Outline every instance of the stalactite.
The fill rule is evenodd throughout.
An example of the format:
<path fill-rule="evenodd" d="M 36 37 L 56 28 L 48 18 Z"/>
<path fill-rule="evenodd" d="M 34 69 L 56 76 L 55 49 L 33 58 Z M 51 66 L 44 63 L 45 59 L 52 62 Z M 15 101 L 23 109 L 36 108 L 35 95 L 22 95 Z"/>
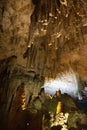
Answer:
<path fill-rule="evenodd" d="M 45 74 L 49 76 L 50 74 L 55 75 L 56 71 L 58 70 L 58 67 L 54 65 L 56 60 L 56 64 L 58 64 L 58 54 L 65 52 L 70 52 L 74 50 L 82 44 L 84 44 L 85 41 L 84 40 L 82 29 L 82 20 L 84 15 L 85 17 L 86 13 L 85 8 L 81 7 L 81 3 L 82 4 L 81 0 L 78 1 L 78 2 L 66 0 L 62 1 L 61 0 L 57 1 L 55 0 L 53 4 L 51 4 L 52 0 L 51 1 L 47 0 L 48 1 L 42 1 L 42 0 L 38 3 L 36 2 L 35 8 L 33 13 L 31 17 L 31 21 L 29 35 L 29 42 L 30 54 L 28 55 L 28 59 L 27 66 L 28 68 L 32 66 L 35 70 L 37 74 L 38 73 L 41 75 L 45 75 Z M 45 51 L 44 50 L 45 55 L 43 55 L 43 52 L 44 48 L 40 46 L 44 41 Z M 53 53 L 53 55 L 57 55 L 53 61 L 51 53 Z M 41 52 L 40 54 L 39 48 L 42 48 Z M 43 71 L 39 68 L 41 68 L 42 65 Z M 55 73 L 53 71 L 55 66 Z M 56 53 L 56 51 L 59 51 L 59 53 Z M 44 64 L 42 64 L 42 61 L 44 61 Z M 51 50 L 52 48 L 52 51 L 48 51 Z M 40 60 L 43 59 L 45 60 Z M 46 9 L 47 7 L 47 11 Z M 48 70 L 49 68 L 49 72 Z"/>

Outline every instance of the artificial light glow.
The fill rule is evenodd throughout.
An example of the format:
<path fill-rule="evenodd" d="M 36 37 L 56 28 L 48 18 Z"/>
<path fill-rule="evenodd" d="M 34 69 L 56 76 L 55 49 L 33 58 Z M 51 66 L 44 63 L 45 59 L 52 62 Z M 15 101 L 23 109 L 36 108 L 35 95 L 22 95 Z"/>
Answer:
<path fill-rule="evenodd" d="M 63 114 L 65 113 L 60 113 L 55 115 L 55 119 L 53 113 L 50 113 L 50 117 L 51 117 L 50 121 L 51 127 L 61 125 L 62 127 L 62 129 L 60 130 L 68 130 L 67 125 L 69 114 L 70 113 L 67 113 Z"/>
<path fill-rule="evenodd" d="M 54 80 L 52 79 L 48 81 L 49 80 L 46 80 L 44 85 L 43 88 L 45 89 L 45 93 L 47 93 L 51 95 L 55 95 L 56 91 L 62 90 L 61 91 L 62 94 L 66 93 L 75 98 L 78 97 L 80 100 L 81 98 L 81 96 L 79 90 L 77 78 L 74 72 L 72 71 L 68 71 L 70 72 L 67 72 L 61 75 L 61 76 L 59 79 L 58 77 L 55 79 Z"/>
<path fill-rule="evenodd" d="M 62 102 L 58 102 L 56 113 L 57 114 L 61 112 Z"/>
<path fill-rule="evenodd" d="M 25 105 L 26 98 L 25 100 L 25 95 L 24 93 L 21 97 L 21 103 L 22 101 L 21 109 L 24 110 L 26 109 L 26 103 Z"/>

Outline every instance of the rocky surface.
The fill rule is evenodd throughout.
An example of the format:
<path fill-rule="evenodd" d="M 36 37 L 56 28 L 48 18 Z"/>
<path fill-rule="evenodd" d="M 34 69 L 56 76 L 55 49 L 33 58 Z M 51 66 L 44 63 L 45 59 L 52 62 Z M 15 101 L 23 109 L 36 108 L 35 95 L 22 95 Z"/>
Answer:
<path fill-rule="evenodd" d="M 28 40 L 29 31 L 30 19 L 31 14 L 33 10 L 33 5 L 31 1 L 32 0 L 26 0 L 22 1 L 22 0 L 17 1 L 13 0 L 12 1 L 8 0 L 9 1 L 3 0 L 3 1 L 1 0 L 0 3 L 0 59 L 4 59 L 9 57 L 13 55 L 17 56 L 17 61 L 21 64 L 25 65 L 26 63 L 26 62 L 22 57 L 26 47 L 26 44 Z"/>
<path fill-rule="evenodd" d="M 31 99 L 29 103 L 28 102 L 28 107 L 24 109 L 22 109 L 23 101 L 22 103 L 23 99 L 22 97 L 21 99 L 21 95 L 23 98 L 24 90 L 24 84 L 22 83 L 18 88 L 16 92 L 16 94 L 14 98 L 9 112 L 8 121 L 8 129 L 11 130 L 20 130 L 24 129 L 31 130 L 31 128 L 34 130 L 46 130 L 44 129 L 50 130 L 55 128 L 53 127 L 58 127 L 55 129 L 63 130 L 63 129 L 70 130 L 71 128 L 79 130 L 85 128 L 87 128 L 87 115 L 84 113 L 79 109 L 78 108 L 76 104 L 72 98 L 66 94 L 61 94 L 57 96 L 56 93 L 51 99 L 49 95 L 45 94 L 43 90 L 40 93 L 39 91 L 38 95 L 34 98 L 33 103 Z M 60 112 L 58 112 L 58 108 L 57 110 L 58 104 L 60 101 L 62 105 L 61 104 Z M 61 126 L 60 129 L 59 128 L 59 126 Z"/>
<path fill-rule="evenodd" d="M 87 115 L 86 115 L 78 109 L 75 103 L 71 97 L 65 94 L 66 95 L 61 95 L 57 97 L 54 97 L 52 98 L 49 106 L 50 106 L 49 109 L 49 116 L 44 115 L 45 117 L 43 118 L 43 122 L 44 126 L 43 130 L 44 130 L 47 126 L 49 130 L 51 129 L 49 128 L 53 129 L 56 128 L 54 129 L 58 129 L 58 127 L 60 127 L 59 130 L 70 130 L 71 128 L 79 130 L 81 129 L 82 130 L 82 128 L 86 128 L 85 129 L 87 128 L 87 124 L 86 119 L 87 119 Z M 60 100 L 62 104 L 61 110 L 58 114 L 57 112 L 56 114 L 57 104 Z M 47 125 L 45 124 L 49 124 L 50 125 Z M 69 105 L 68 103 L 69 101 Z M 50 115 L 50 119 L 49 117 Z M 69 100 L 66 100 L 67 99 Z M 49 122 L 50 120 L 50 123 Z M 46 123 L 47 122 L 49 123 Z"/>
<path fill-rule="evenodd" d="M 21 1 L 23 0 L 16 1 L 12 0 L 12 1 L 1 0 L 0 3 L 0 55 L 0 59 L 5 59 L 14 55 L 18 58 L 16 64 L 22 66 L 24 71 L 27 67 L 28 70 L 34 69 L 32 70 L 39 74 L 51 77 L 55 77 L 57 71 L 57 74 L 68 69 L 70 67 L 72 67 L 76 73 L 77 72 L 82 77 L 86 78 L 87 68 L 86 70 L 87 63 L 85 60 L 87 57 L 86 52 L 87 44 L 86 46 L 87 40 L 87 27 L 86 22 L 87 24 L 86 12 L 87 6 L 86 2 L 79 0 L 76 2 L 67 0 L 67 6 L 63 5 L 62 1 L 60 0 L 60 1 L 57 6 L 59 9 L 58 15 L 59 19 L 57 22 L 50 23 L 47 28 L 48 28 L 46 34 L 42 34 L 44 33 L 40 31 L 38 36 L 38 22 L 40 15 L 41 15 L 45 16 L 45 12 L 44 14 L 40 9 L 41 5 L 44 9 L 45 7 L 45 3 L 39 1 L 37 2 L 29 0 L 27 0 Z M 52 37 L 56 32 L 56 29 L 58 34 L 57 38 L 58 37 L 57 41 L 55 41 L 56 39 Z M 27 48 L 33 41 L 33 45 L 29 48 Z M 48 7 L 48 12 L 50 13 L 50 7 L 49 9 Z M 51 42 L 55 42 L 50 45 Z M 60 24 L 57 24 L 58 21 Z M 42 20 L 44 20 L 43 17 Z"/>
<path fill-rule="evenodd" d="M 38 29 L 38 24 L 39 20 L 44 20 L 45 14 L 43 10 L 47 5 L 47 7 L 51 4 L 50 2 L 46 5 L 43 0 L 39 1 L 32 0 L 0 0 L 0 124 L 1 130 L 7 129 L 8 119 L 14 117 L 10 117 L 11 113 L 15 109 L 14 113 L 15 115 L 15 120 L 8 120 L 13 122 L 14 130 L 16 129 L 20 129 L 22 130 L 21 125 L 24 122 L 23 130 L 25 129 L 33 129 L 33 120 L 36 120 L 39 113 L 39 121 L 42 123 L 41 118 L 43 113 L 38 111 L 43 108 L 43 109 L 47 108 L 47 101 L 44 106 L 44 102 L 48 100 L 49 101 L 47 97 L 40 93 L 40 88 L 43 84 L 45 79 L 49 77 L 52 78 L 61 73 L 69 70 L 71 67 L 73 70 L 83 82 L 87 80 L 87 52 L 86 54 L 87 46 L 87 8 L 87 4 L 86 0 L 79 0 L 75 1 L 65 0 L 66 1 L 59 0 L 57 4 L 58 10 L 57 17 L 58 19 L 54 21 L 54 18 L 56 18 L 54 10 L 54 17 L 52 17 L 52 12 L 50 12 L 51 6 L 47 10 L 51 19 L 51 21 L 47 18 L 43 24 L 46 25 L 48 24 L 48 27 L 45 26 L 44 30 L 41 22 Z M 22 107 L 23 105 L 25 110 L 27 108 L 31 110 L 35 113 L 37 112 L 36 116 L 32 116 L 32 122 L 30 126 L 26 122 L 25 120 L 30 120 L 31 115 L 28 110 L 22 111 Z M 38 126 L 38 130 L 41 129 L 41 125 L 37 122 Z M 29 115 L 29 119 L 26 119 L 27 112 Z M 25 84 L 21 90 L 21 84 Z M 26 128 L 25 124 L 30 127 Z M 71 106 L 67 106 L 67 110 L 68 108 Z M 15 126 L 16 122 L 18 124 Z M 80 114 L 75 113 L 76 115 Z M 53 5 L 55 6 L 55 2 Z M 48 19 L 49 24 L 47 22 Z M 20 123 L 18 121 L 19 119 Z M 16 119 L 17 116 L 17 120 Z"/>

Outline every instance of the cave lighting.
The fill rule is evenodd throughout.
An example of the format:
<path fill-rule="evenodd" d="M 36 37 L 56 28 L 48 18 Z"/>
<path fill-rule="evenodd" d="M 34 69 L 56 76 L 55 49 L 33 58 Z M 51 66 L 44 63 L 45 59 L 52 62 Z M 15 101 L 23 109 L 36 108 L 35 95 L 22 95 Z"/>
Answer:
<path fill-rule="evenodd" d="M 26 109 L 25 100 L 26 102 L 25 95 L 26 94 L 22 94 L 21 99 L 21 104 L 22 102 L 21 107 L 21 109 L 24 110 Z"/>
<path fill-rule="evenodd" d="M 81 94 L 80 93 L 80 88 L 79 87 L 77 78 L 74 72 L 72 71 L 68 71 L 70 72 L 66 72 L 60 75 L 62 76 L 58 77 L 54 78 L 56 79 L 45 80 L 44 86 L 41 86 L 44 88 L 45 92 L 46 93 L 52 95 L 52 96 L 55 95 L 56 91 L 59 91 L 60 89 L 61 93 L 62 94 L 67 93 L 69 95 L 74 98 L 77 98 L 81 100 L 82 98 Z"/>
<path fill-rule="evenodd" d="M 62 106 L 62 102 L 59 101 L 57 105 L 56 114 L 60 113 L 61 111 Z"/>

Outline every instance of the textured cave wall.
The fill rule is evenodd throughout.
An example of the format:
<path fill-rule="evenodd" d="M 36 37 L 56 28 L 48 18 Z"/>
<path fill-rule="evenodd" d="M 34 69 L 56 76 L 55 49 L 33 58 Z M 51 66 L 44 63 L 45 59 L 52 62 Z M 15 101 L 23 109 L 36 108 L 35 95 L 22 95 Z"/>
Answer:
<path fill-rule="evenodd" d="M 29 79 L 30 75 L 26 76 L 24 73 L 24 69 L 23 71 L 23 72 L 20 72 L 20 66 L 22 66 L 24 68 L 26 67 L 26 59 L 23 59 L 23 53 L 25 52 L 27 45 L 29 32 L 30 18 L 34 6 L 30 0 L 21 0 L 17 1 L 13 0 L 1 0 L 0 3 L 0 129 L 4 129 L 4 127 L 7 127 L 8 114 L 12 106 L 11 107 L 14 98 L 15 98 L 17 89 L 24 81 L 25 87 L 27 83 L 28 84 L 29 80 L 32 82 L 33 82 L 33 88 L 35 83 L 37 87 L 37 85 L 35 82 L 30 79 Z M 18 64 L 19 68 L 17 70 L 16 67 Z M 31 90 L 33 94 L 33 90 L 31 88 Z M 28 102 L 28 100 L 26 103 L 26 107 Z M 29 98 L 29 96 L 25 98 L 28 98 L 27 101 Z M 25 77 L 29 77 L 27 78 Z M 27 81 L 25 80 L 27 79 Z M 25 89 L 24 91 L 26 91 Z M 27 94 L 25 95 L 27 96 Z M 34 92 L 35 94 L 35 91 Z"/>
<path fill-rule="evenodd" d="M 45 17 L 45 14 L 43 10 L 46 8 L 45 3 L 46 2 L 40 1 L 38 4 L 37 2 L 34 11 L 31 16 L 31 21 L 29 33 L 30 34 L 29 37 L 28 48 L 24 55 L 25 60 L 27 56 L 27 66 L 28 70 L 32 69 L 33 70 L 41 75 L 43 75 L 49 77 L 54 77 L 59 73 L 63 72 L 69 69 L 69 68 L 73 68 L 73 69 L 77 74 L 78 75 L 85 80 L 86 80 L 86 76 L 87 70 L 86 65 L 87 67 L 87 63 L 85 59 L 87 58 L 86 50 L 87 46 L 87 34 L 86 29 L 87 31 L 87 24 L 86 26 L 87 20 L 87 16 L 86 12 L 87 8 L 87 4 L 80 0 L 76 1 L 69 1 L 67 0 L 67 6 L 63 5 L 61 0 L 57 2 L 58 6 L 59 12 L 58 17 L 59 18 L 57 24 L 51 17 L 52 22 L 49 23 L 47 27 L 43 27 L 46 28 L 47 28 L 47 32 L 41 32 L 42 30 L 40 29 L 43 29 L 42 23 L 39 23 L 40 20 L 44 21 Z M 58 39 L 56 39 L 56 41 L 50 36 L 55 34 L 55 30 L 57 30 L 59 35 L 58 34 Z M 48 12 L 50 11 L 50 8 L 48 4 L 47 7 L 49 7 Z M 51 18 L 47 18 L 48 21 Z M 41 16 L 41 20 L 40 18 Z M 51 46 L 50 44 L 51 42 Z"/>
<path fill-rule="evenodd" d="M 46 34 L 39 35 L 36 35 L 38 18 L 41 12 L 40 7 L 41 2 L 39 1 L 31 1 L 27 0 L 21 1 L 23 0 L 16 1 L 12 0 L 5 1 L 7 0 L 1 0 L 0 3 L 0 59 L 1 63 L 5 61 L 6 63 L 1 64 L 1 75 L 4 75 L 2 74 L 3 72 L 5 77 L 5 72 L 2 68 L 2 66 L 7 63 L 7 68 L 13 68 L 18 67 L 18 69 L 20 68 L 23 72 L 28 74 L 32 76 L 39 75 L 41 76 L 54 77 L 59 73 L 63 72 L 71 67 L 79 76 L 85 80 L 87 80 L 87 60 L 86 62 L 87 56 L 86 50 L 87 48 L 87 16 L 86 12 L 87 8 L 87 3 L 80 0 L 76 2 L 73 0 L 71 1 L 67 0 L 68 5 L 66 6 L 63 5 L 62 2 L 58 2 L 58 6 L 61 13 L 62 14 L 59 14 L 60 27 L 59 25 L 51 24 L 49 26 Z M 60 36 L 57 43 L 57 47 L 56 50 L 54 45 L 49 46 L 49 40 L 48 36 L 54 33 L 56 28 L 61 32 L 61 38 Z M 15 57 L 15 61 L 11 63 L 7 61 L 9 60 L 7 59 L 13 59 L 10 57 Z M 34 43 L 31 46 L 32 39 L 33 38 Z M 45 7 L 44 6 L 44 2 L 43 1 L 41 6 Z M 11 74 L 12 72 L 15 69 L 11 69 Z M 27 46 L 31 45 L 30 47 Z M 68 15 L 68 17 L 65 16 Z M 27 67 L 27 72 L 26 70 Z"/>
<path fill-rule="evenodd" d="M 87 52 L 86 54 L 87 46 L 87 16 L 86 12 L 87 8 L 87 3 L 80 0 L 78 0 L 75 4 L 74 0 L 71 1 L 67 0 L 69 2 L 68 7 L 66 7 L 61 4 L 59 4 L 59 8 L 62 12 L 62 16 L 60 15 L 61 24 L 60 29 L 62 33 L 62 37 L 59 38 L 58 43 L 57 49 L 56 50 L 54 45 L 50 46 L 49 45 L 48 46 L 49 42 L 48 34 L 53 34 L 53 31 L 55 31 L 56 27 L 53 23 L 52 27 L 50 24 L 51 30 L 49 28 L 46 35 L 43 35 L 45 34 L 38 36 L 39 35 L 34 35 L 37 30 L 37 23 L 36 19 L 38 18 L 39 12 L 38 8 L 40 7 L 40 2 L 36 2 L 33 0 L 33 4 L 31 0 L 0 0 L 0 113 L 3 113 L 0 117 L 1 122 L 3 118 L 7 116 L 5 112 L 10 111 L 13 100 L 14 96 L 15 98 L 17 88 L 23 83 L 26 85 L 24 85 L 26 97 L 26 107 L 30 98 L 33 94 L 32 100 L 33 99 L 38 95 L 39 89 L 43 83 L 44 79 L 44 76 L 49 77 L 54 77 L 59 73 L 63 72 L 71 68 L 84 80 L 86 81 L 87 79 Z M 79 31 L 76 36 L 76 20 L 77 22 L 78 28 L 77 30 Z M 72 5 L 73 2 L 76 10 L 73 10 Z M 65 17 L 67 13 L 70 14 L 68 18 Z M 70 40 L 68 41 L 67 37 L 65 36 L 70 36 Z M 32 40 L 32 36 L 34 44 L 31 45 Z M 68 33 L 69 29 L 71 30 L 70 33 Z M 81 31 L 80 29 L 82 29 L 82 33 Z M 68 24 L 69 22 L 70 26 Z M 2 121 L 1 124 L 3 124 Z M 30 44 L 31 46 L 29 47 Z"/>
<path fill-rule="evenodd" d="M 30 23 L 30 17 L 33 10 L 33 5 L 31 1 L 32 0 L 22 0 L 24 1 L 20 0 L 19 1 L 11 0 L 13 1 L 7 0 L 9 1 L 5 0 L 1 0 L 0 3 L 0 59 L 4 59 L 9 57 L 13 55 L 16 55 L 17 57 L 17 63 L 18 61 L 20 65 L 21 64 L 25 66 L 26 60 L 23 60 L 22 56 L 23 56 L 24 51 L 26 47 L 26 44 L 28 40 L 29 27 Z"/>
<path fill-rule="evenodd" d="M 27 73 L 23 73 L 25 72 L 21 69 L 13 65 L 15 65 L 17 59 L 18 58 L 14 56 L 9 58 L 8 58 L 4 60 L 0 61 L 0 129 L 6 130 L 8 126 L 8 124 L 10 125 L 9 127 L 11 127 L 15 129 L 16 123 L 15 121 L 17 121 L 17 126 L 18 124 L 18 120 L 20 120 L 20 122 L 26 123 L 26 116 L 28 112 L 23 112 L 23 110 L 27 109 L 29 104 L 35 100 L 35 98 L 37 98 L 40 91 L 40 88 L 43 84 L 44 79 L 39 79 L 39 77 L 37 76 L 33 76 L 33 77 Z M 12 128 L 8 128 L 10 129 Z M 14 69 L 13 67 L 14 66 Z M 24 115 L 21 115 L 22 114 Z M 19 127 L 18 128 L 19 130 Z"/>
<path fill-rule="evenodd" d="M 62 5 L 62 1 L 58 1 L 58 7 L 60 12 L 59 17 L 59 21 L 61 24 L 56 25 L 52 23 L 48 26 L 47 32 L 46 34 L 42 33 L 38 35 L 38 33 L 36 33 L 38 30 L 37 26 L 38 22 L 38 18 L 41 13 L 44 15 L 43 10 L 40 10 L 40 6 L 44 7 L 45 6 L 43 0 L 41 5 L 41 1 L 21 0 L 17 1 L 13 0 L 10 1 L 2 0 L 0 2 L 0 75 L 1 75 L 0 79 L 1 87 L 5 89 L 4 92 L 7 93 L 9 87 L 8 87 L 11 81 L 12 75 L 16 75 L 21 71 L 20 75 L 24 74 L 29 76 L 33 78 L 37 77 L 39 78 L 43 78 L 44 76 L 49 77 L 54 77 L 59 73 L 63 72 L 71 68 L 84 80 L 87 80 L 87 60 L 86 62 L 87 56 L 86 50 L 87 48 L 87 16 L 86 12 L 87 8 L 87 3 L 80 0 L 76 2 L 73 0 L 71 1 L 67 0 L 67 6 Z M 58 40 L 56 46 L 58 48 L 55 48 L 54 42 L 50 47 L 49 44 L 51 38 L 47 38 L 54 34 L 54 33 L 57 27 L 58 30 L 60 34 L 61 31 L 61 35 Z M 12 89 L 19 86 L 19 84 L 16 84 Z M 1 88 L 1 94 L 3 90 Z M 14 92 L 16 90 L 10 90 Z M 22 81 L 23 80 L 21 80 L 20 85 Z"/>
<path fill-rule="evenodd" d="M 23 0 L 16 1 L 12 0 L 12 1 L 1 0 L 0 3 L 0 60 L 5 59 L 13 55 L 17 57 L 16 64 L 16 66 L 20 66 L 25 72 L 27 67 L 27 69 L 28 74 L 31 70 L 32 71 L 41 76 L 54 77 L 59 73 L 69 69 L 71 67 L 82 77 L 86 80 L 87 67 L 87 63 L 85 59 L 87 59 L 86 49 L 87 47 L 87 16 L 86 12 L 87 8 L 87 3 L 82 0 L 78 0 L 76 3 L 74 0 L 71 1 L 67 0 L 67 6 L 63 6 L 62 2 L 58 1 L 58 7 L 61 14 L 59 14 L 59 19 L 60 25 L 50 24 L 48 27 L 47 33 L 45 34 L 39 33 L 39 36 L 37 33 L 37 28 L 38 18 L 40 14 L 44 15 L 43 10 L 40 10 L 40 6 L 44 7 L 44 3 L 43 1 L 41 5 L 41 1 L 35 1 L 27 0 L 21 1 Z M 56 27 L 60 34 L 62 35 L 57 39 L 56 50 L 54 45 L 53 43 L 51 47 L 49 44 L 50 40 L 49 35 L 53 35 L 56 29 Z M 29 49 L 30 44 L 31 46 L 30 48 Z M 31 44 L 33 42 L 32 46 Z"/>

